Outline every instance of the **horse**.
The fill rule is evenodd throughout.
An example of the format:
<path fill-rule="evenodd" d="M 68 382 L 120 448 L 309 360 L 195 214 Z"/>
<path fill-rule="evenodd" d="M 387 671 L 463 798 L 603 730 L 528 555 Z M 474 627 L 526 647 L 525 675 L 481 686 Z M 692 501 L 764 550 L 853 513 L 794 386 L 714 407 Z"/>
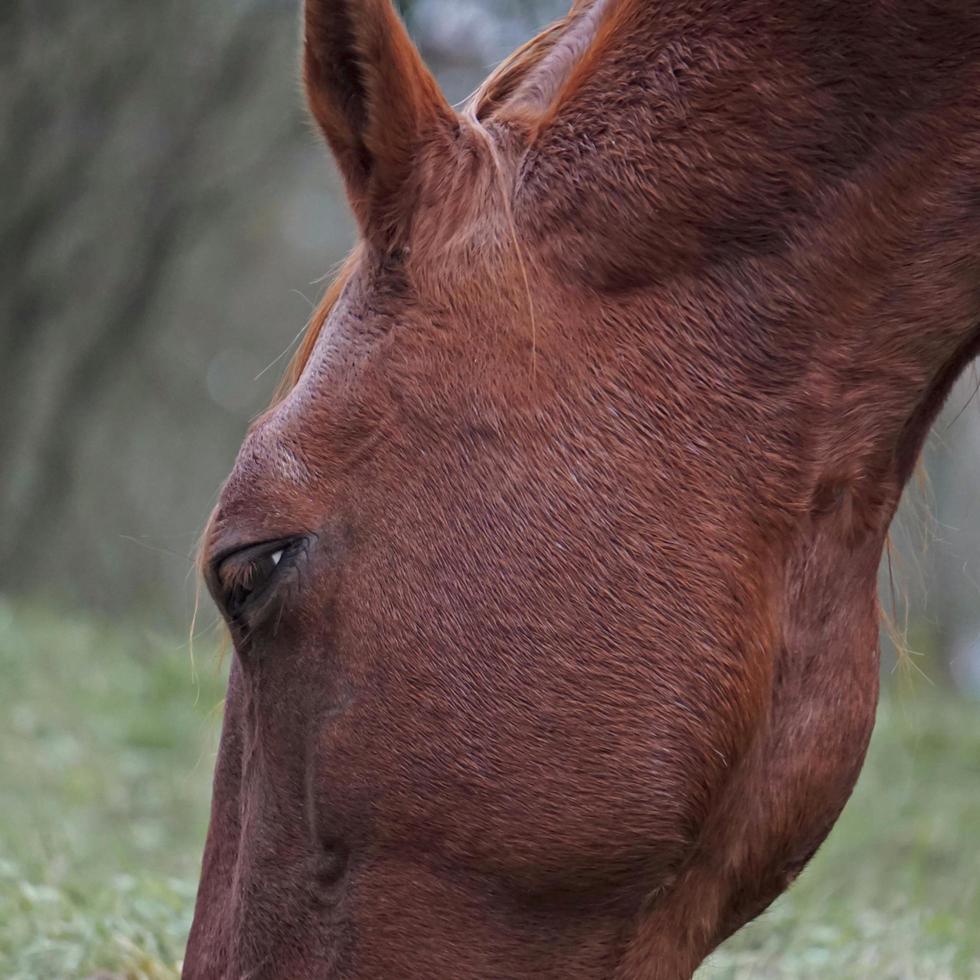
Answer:
<path fill-rule="evenodd" d="M 679 980 L 790 885 L 832 828 L 859 774 L 875 717 L 879 668 L 876 575 L 891 518 L 931 425 L 955 378 L 980 349 L 980 6 L 951 0 L 584 0 L 502 63 L 459 109 L 448 104 L 388 0 L 305 0 L 302 54 L 307 102 L 340 170 L 360 234 L 353 252 L 319 307 L 274 403 L 250 428 L 204 535 L 202 572 L 233 638 L 232 659 L 199 892 L 183 968 L 187 980 L 234 978 Z"/>

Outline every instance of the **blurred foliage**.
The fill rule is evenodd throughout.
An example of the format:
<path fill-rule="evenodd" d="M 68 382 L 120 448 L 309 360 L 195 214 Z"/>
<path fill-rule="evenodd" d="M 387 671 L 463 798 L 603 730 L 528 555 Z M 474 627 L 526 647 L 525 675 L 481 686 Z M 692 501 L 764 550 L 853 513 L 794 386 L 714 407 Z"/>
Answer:
<path fill-rule="evenodd" d="M 0 602 L 0 803 L 0 974 L 6 980 L 83 977 L 101 968 L 126 977 L 171 978 L 186 941 L 203 843 L 224 679 L 212 644 L 195 674 L 187 647 L 137 626 L 121 627 L 87 619 L 53 617 L 49 610 Z"/>
<path fill-rule="evenodd" d="M 0 474 L 0 553 L 4 558 L 0 589 L 44 589 L 109 608 L 173 606 L 195 539 L 246 420 L 264 400 L 273 379 L 236 399 L 223 397 L 221 379 L 209 381 L 209 365 L 224 348 L 248 364 L 235 380 L 246 387 L 263 359 L 281 351 L 283 334 L 263 344 L 258 339 L 292 303 L 263 301 L 259 269 L 277 245 L 278 186 L 307 142 L 296 92 L 294 11 L 289 6 L 265 2 L 132 4 L 122 0 L 51 0 L 42 5 L 19 1 L 4 7 L 0 69 L 0 111 L 5 139 L 0 167 L 6 202 L 0 236 L 0 418 L 0 452 L 7 463 Z M 282 326 L 296 333 L 309 307 L 305 299 Z M 160 560 L 167 549 L 186 557 L 176 565 Z M 296 271 L 308 283 L 315 267 L 309 262 Z M 326 269 L 332 252 L 325 246 L 319 271 Z M 289 296 L 284 280 L 271 288 Z M 333 255 L 343 248 L 343 228 Z M 149 544 L 149 554 L 129 538 Z"/>
<path fill-rule="evenodd" d="M 42 607 L 0 601 L 0 901 L 0 975 L 6 980 L 83 977 L 102 971 L 117 978 L 175 978 L 189 925 L 206 822 L 211 771 L 219 727 L 223 671 L 213 643 L 200 642 L 194 670 L 186 644 L 136 625 L 122 626 L 90 618 L 54 617 Z M 980 975 L 980 884 L 973 856 L 980 853 L 980 719 L 973 706 L 950 697 L 939 699 L 926 683 L 885 698 L 860 786 L 827 843 L 788 894 L 726 945 L 698 973 L 699 980 L 826 980 L 973 980 Z"/>

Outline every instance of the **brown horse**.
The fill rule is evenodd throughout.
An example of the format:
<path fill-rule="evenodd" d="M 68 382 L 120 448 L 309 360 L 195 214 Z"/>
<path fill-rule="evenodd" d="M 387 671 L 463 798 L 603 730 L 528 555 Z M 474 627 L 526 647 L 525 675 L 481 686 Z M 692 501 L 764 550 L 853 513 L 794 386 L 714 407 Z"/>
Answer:
<path fill-rule="evenodd" d="M 186 978 L 679 979 L 783 890 L 816 851 L 849 797 L 872 729 L 878 676 L 876 573 L 888 526 L 929 426 L 955 377 L 980 348 L 980 6 L 971 0 L 584 0 L 497 70 L 460 112 L 449 107 L 386 0 L 306 0 L 305 79 L 310 105 L 344 176 L 362 241 L 322 307 L 276 404 L 251 428 L 208 530 L 204 558 L 208 585 L 228 620 L 235 646 L 199 897 L 184 968 Z"/>

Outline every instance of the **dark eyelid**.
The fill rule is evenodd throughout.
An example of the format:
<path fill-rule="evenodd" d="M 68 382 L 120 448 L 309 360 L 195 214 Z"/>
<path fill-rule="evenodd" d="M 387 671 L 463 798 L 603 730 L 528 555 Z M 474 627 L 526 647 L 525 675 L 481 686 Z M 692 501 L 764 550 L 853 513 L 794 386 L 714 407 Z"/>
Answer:
<path fill-rule="evenodd" d="M 210 559 L 208 566 L 208 571 L 213 577 L 217 578 L 224 563 L 230 559 L 238 557 L 247 560 L 253 556 L 258 558 L 281 549 L 285 552 L 302 540 L 301 536 L 292 535 L 288 537 L 272 539 L 256 542 L 252 542 L 244 546 L 238 545 L 223 549 Z"/>
<path fill-rule="evenodd" d="M 224 550 L 216 555 L 209 563 L 207 574 L 209 590 L 230 623 L 234 624 L 274 595 L 282 573 L 288 571 L 294 564 L 299 554 L 309 543 L 306 535 L 295 536 L 272 539 Z M 267 562 L 278 551 L 283 553 L 272 568 L 259 569 L 260 563 Z"/>

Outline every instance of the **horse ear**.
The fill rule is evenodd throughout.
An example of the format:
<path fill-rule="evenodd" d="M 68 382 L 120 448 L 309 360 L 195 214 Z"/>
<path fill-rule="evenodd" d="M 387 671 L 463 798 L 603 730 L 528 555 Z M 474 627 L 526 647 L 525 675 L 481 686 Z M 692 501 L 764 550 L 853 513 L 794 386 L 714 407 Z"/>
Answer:
<path fill-rule="evenodd" d="M 494 88 L 503 88 L 502 97 L 493 93 L 484 97 L 491 114 L 500 121 L 518 124 L 531 139 L 553 119 L 568 91 L 573 88 L 575 79 L 584 75 L 611 32 L 613 21 L 609 11 L 615 6 L 608 0 L 574 0 L 568 14 L 519 51 L 507 65 L 508 71 L 496 73 Z M 518 76 L 511 81 L 510 75 Z"/>
<path fill-rule="evenodd" d="M 413 195 L 408 184 L 433 144 L 449 144 L 458 121 L 388 0 L 305 0 L 303 73 L 308 103 L 334 154 L 346 184 L 348 197 L 366 240 L 387 251 L 407 229 Z"/>

